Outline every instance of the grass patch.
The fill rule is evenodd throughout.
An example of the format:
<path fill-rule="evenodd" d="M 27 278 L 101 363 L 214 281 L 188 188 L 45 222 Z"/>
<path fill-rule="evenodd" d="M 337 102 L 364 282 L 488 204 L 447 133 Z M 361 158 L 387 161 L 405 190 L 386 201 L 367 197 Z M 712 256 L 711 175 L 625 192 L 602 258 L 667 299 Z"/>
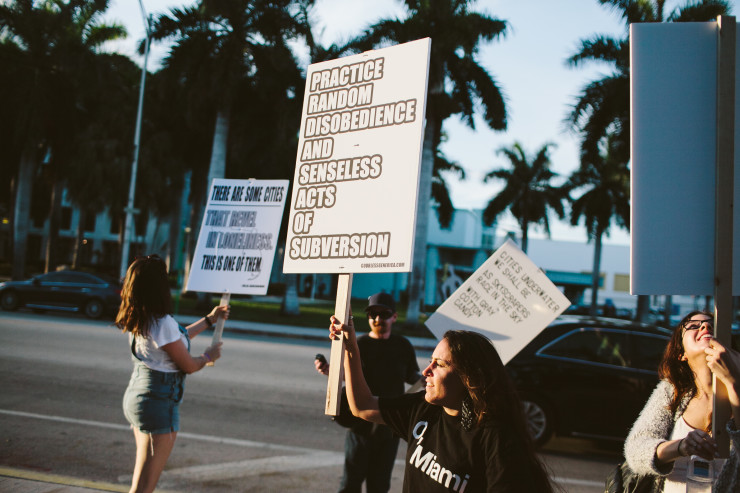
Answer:
<path fill-rule="evenodd" d="M 326 300 L 308 300 L 300 303 L 300 315 L 292 316 L 281 313 L 281 303 L 279 299 L 249 298 L 243 298 L 232 296 L 230 301 L 231 309 L 230 319 L 282 325 L 293 325 L 303 327 L 324 328 L 328 329 L 330 317 L 334 314 L 335 302 Z M 193 297 L 176 294 L 173 298 L 173 304 L 176 314 L 196 316 L 203 316 L 214 306 L 220 302 L 220 297 L 212 297 L 209 308 L 198 306 L 198 300 Z M 409 337 L 434 337 L 423 324 L 408 324 L 405 318 L 406 308 L 398 306 L 399 317 L 393 328 L 393 332 Z M 367 303 L 366 299 L 354 299 L 351 304 L 355 307 L 364 307 Z M 367 326 L 358 324 L 357 328 L 361 331 L 367 331 Z M 356 312 L 362 309 L 355 308 Z"/>

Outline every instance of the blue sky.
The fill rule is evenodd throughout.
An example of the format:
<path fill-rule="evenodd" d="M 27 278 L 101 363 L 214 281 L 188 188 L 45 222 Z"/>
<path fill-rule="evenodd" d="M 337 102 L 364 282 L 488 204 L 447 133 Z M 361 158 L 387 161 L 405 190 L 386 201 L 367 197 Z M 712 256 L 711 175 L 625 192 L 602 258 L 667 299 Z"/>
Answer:
<path fill-rule="evenodd" d="M 451 177 L 448 181 L 454 206 L 464 209 L 482 209 L 502 187 L 501 183 L 482 183 L 482 177 L 492 169 L 507 166 L 506 160 L 494 152 L 519 140 L 528 153 L 535 153 L 544 143 L 551 142 L 557 146 L 550 152 L 553 170 L 566 177 L 578 167 L 578 140 L 566 132 L 562 122 L 583 86 L 600 75 L 608 73 L 609 67 L 592 64 L 578 68 L 569 68 L 564 60 L 575 52 L 579 40 L 597 33 L 622 37 L 627 30 L 619 16 L 596 0 L 478 0 L 475 9 L 509 22 L 507 36 L 481 48 L 478 60 L 496 80 L 507 102 L 509 124 L 506 132 L 492 132 L 480 121 L 475 132 L 452 117 L 444 124 L 449 138 L 442 148 L 449 159 L 456 161 L 468 172 L 464 182 Z M 344 41 L 378 19 L 402 14 L 399 0 L 317 0 L 314 14 L 319 40 L 325 44 Z M 129 40 L 115 48 L 135 58 L 133 45 L 143 37 L 143 24 L 137 0 L 113 0 L 107 18 L 123 23 L 129 31 Z M 555 220 L 551 223 L 552 237 L 559 240 L 586 241 L 585 229 L 581 227 L 574 228 Z M 155 14 L 193 1 L 155 0 L 142 0 L 147 12 Z M 629 233 L 612 228 L 611 235 L 605 242 L 620 244 L 629 244 Z M 518 231 L 516 221 L 508 215 L 499 220 L 500 231 Z M 166 47 L 155 46 L 152 53 L 154 65 L 166 53 Z M 666 12 L 685 2 L 667 0 Z M 534 230 L 529 233 L 533 237 L 542 237 L 542 231 Z M 731 0 L 733 14 L 737 11 L 736 0 Z"/>

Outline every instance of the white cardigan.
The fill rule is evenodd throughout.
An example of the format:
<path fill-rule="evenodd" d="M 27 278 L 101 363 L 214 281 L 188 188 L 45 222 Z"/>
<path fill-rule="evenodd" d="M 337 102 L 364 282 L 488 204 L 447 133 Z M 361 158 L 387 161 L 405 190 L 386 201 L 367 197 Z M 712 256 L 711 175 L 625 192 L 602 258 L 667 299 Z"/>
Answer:
<path fill-rule="evenodd" d="M 691 396 L 686 396 L 673 416 L 669 408 L 674 389 L 672 384 L 664 380 L 657 385 L 633 426 L 625 442 L 624 455 L 631 469 L 639 475 L 653 475 L 656 479 L 656 485 L 662 487 L 664 479 L 673 469 L 673 463 L 661 464 L 656 463 L 656 452 L 659 444 L 668 440 L 670 436 L 676 421 L 681 418 Z M 713 488 L 713 492 L 727 493 L 740 491 L 740 465 L 739 458 L 736 452 L 740 447 L 740 432 L 735 428 L 734 421 L 730 420 L 727 425 L 728 432 L 731 440 L 731 450 L 730 457 L 721 471 L 718 479 Z"/>

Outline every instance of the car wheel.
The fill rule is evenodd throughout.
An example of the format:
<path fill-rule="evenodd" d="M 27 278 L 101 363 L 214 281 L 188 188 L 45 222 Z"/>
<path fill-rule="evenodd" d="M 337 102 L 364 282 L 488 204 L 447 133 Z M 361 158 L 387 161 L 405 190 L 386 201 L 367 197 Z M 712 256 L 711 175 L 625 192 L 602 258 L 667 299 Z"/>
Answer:
<path fill-rule="evenodd" d="M 536 447 L 540 447 L 546 443 L 550 438 L 553 432 L 553 425 L 552 416 L 548 411 L 546 407 L 536 401 L 524 398 L 522 402 L 525 418 L 533 441 Z"/>
<path fill-rule="evenodd" d="M 0 304 L 3 310 L 13 311 L 19 308 L 20 300 L 18 294 L 12 290 L 4 291 L 0 297 Z"/>
<path fill-rule="evenodd" d="M 83 310 L 85 315 L 89 318 L 94 319 L 100 318 L 103 314 L 104 308 L 103 304 L 100 300 L 96 299 L 90 299 L 85 305 Z"/>

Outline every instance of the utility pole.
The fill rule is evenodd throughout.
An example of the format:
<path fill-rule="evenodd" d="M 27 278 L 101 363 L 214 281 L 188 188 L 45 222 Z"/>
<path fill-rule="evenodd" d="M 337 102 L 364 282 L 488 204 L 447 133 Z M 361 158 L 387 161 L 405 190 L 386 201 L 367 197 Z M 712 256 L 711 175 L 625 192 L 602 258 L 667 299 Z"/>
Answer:
<path fill-rule="evenodd" d="M 121 254 L 120 271 L 120 277 L 124 278 L 128 267 L 128 260 L 130 249 L 130 244 L 134 235 L 134 214 L 140 212 L 134 208 L 135 200 L 135 192 L 139 154 L 141 125 L 144 94 L 148 60 L 150 39 L 150 20 L 145 11 L 142 0 L 138 0 L 145 27 L 145 48 L 140 87 L 135 131 L 132 168 L 131 174 L 127 206 L 124 210 L 126 214 Z"/>

